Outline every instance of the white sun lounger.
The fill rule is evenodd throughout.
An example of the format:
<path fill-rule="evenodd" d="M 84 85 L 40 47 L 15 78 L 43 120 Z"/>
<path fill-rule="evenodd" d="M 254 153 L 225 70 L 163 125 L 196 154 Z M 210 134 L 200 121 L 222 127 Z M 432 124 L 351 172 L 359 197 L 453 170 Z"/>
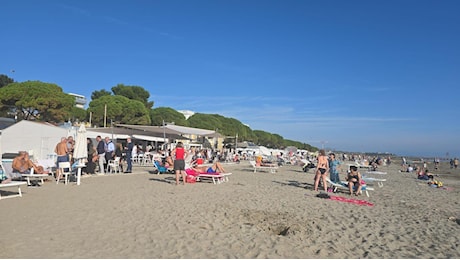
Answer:
<path fill-rule="evenodd" d="M 25 185 L 27 185 L 27 182 L 19 181 L 11 181 L 11 182 L 4 184 L 0 184 L 0 189 L 4 188 L 13 187 L 17 187 L 18 189 L 18 194 L 9 195 L 5 196 L 1 196 L 1 192 L 0 195 L 0 200 L 2 199 L 18 197 L 22 197 L 22 194 L 20 186 Z"/>
<path fill-rule="evenodd" d="M 326 178 L 327 182 L 334 187 L 334 192 L 338 190 L 336 189 L 343 189 L 347 191 L 349 191 L 348 184 L 348 182 L 344 181 L 342 181 L 339 183 L 332 182 L 329 178 Z M 368 190 L 369 191 L 375 190 L 371 187 L 366 186 L 368 185 L 363 185 L 361 189 L 361 193 L 363 191 L 365 192 L 367 197 L 370 197 Z"/>
<path fill-rule="evenodd" d="M 367 174 L 376 174 L 383 175 L 387 174 L 387 172 L 375 171 L 368 171 L 364 173 Z"/>
<path fill-rule="evenodd" d="M 385 180 L 387 179 L 382 179 L 370 177 L 364 176 L 361 178 L 366 182 L 377 182 L 377 184 L 379 187 L 383 187 L 383 182 L 387 181 Z"/>
<path fill-rule="evenodd" d="M 276 171 L 278 168 L 278 166 L 257 166 L 255 161 L 249 161 L 251 165 L 254 169 L 254 173 L 256 173 L 258 169 L 261 170 L 269 170 L 271 174 L 272 173 L 276 173 Z"/>
<path fill-rule="evenodd" d="M 228 180 L 228 176 L 232 174 L 233 173 L 225 173 L 211 174 L 207 174 L 203 173 L 196 176 L 198 182 L 201 178 L 207 178 L 212 179 L 212 180 L 214 184 L 218 184 L 229 181 Z"/>

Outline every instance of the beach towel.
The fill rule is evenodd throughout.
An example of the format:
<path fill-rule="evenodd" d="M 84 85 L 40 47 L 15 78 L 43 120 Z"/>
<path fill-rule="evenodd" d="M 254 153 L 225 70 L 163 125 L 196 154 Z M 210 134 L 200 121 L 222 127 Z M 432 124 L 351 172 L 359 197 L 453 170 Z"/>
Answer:
<path fill-rule="evenodd" d="M 374 204 L 365 200 L 361 200 L 357 199 L 343 197 L 337 196 L 329 195 L 330 199 L 333 200 L 338 201 L 355 204 L 360 205 L 370 206 L 374 206 Z"/>
<path fill-rule="evenodd" d="M 195 176 L 195 177 L 201 174 L 197 172 L 193 169 L 189 168 L 185 170 L 186 174 L 188 175 Z"/>

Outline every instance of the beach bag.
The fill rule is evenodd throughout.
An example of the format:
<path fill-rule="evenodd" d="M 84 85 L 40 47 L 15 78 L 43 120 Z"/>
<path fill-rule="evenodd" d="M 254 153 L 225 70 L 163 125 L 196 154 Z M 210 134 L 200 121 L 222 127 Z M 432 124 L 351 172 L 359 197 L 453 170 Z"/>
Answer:
<path fill-rule="evenodd" d="M 330 199 L 330 196 L 326 193 L 320 193 L 315 196 L 319 198 Z"/>
<path fill-rule="evenodd" d="M 186 182 L 189 183 L 196 183 L 196 177 L 192 175 L 186 175 Z"/>

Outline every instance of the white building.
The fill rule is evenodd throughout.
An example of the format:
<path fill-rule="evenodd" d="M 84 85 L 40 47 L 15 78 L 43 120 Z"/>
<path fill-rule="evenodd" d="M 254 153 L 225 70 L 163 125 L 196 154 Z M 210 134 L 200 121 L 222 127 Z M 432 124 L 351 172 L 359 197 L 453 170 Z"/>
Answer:
<path fill-rule="evenodd" d="M 84 109 L 85 104 L 86 106 L 87 101 L 85 96 L 77 94 L 72 93 L 68 93 L 68 95 L 70 95 L 74 97 L 75 97 L 75 105 L 76 107 Z"/>
<path fill-rule="evenodd" d="M 35 159 L 47 159 L 50 155 L 54 154 L 55 145 L 60 142 L 61 137 L 68 137 L 68 130 L 63 128 L 52 125 L 47 123 L 27 121 L 28 120 L 23 120 L 4 129 L 0 130 L 0 158 L 2 153 L 17 153 L 20 151 L 26 151 Z"/>

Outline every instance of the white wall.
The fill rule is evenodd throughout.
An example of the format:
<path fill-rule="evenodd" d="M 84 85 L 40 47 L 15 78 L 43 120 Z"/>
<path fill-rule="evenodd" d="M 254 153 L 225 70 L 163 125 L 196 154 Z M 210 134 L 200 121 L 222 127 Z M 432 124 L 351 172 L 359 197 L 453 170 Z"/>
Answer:
<path fill-rule="evenodd" d="M 34 159 L 46 159 L 48 154 L 54 153 L 55 146 L 60 141 L 61 137 L 67 137 L 68 133 L 68 130 L 60 127 L 49 125 L 44 123 L 40 123 L 23 120 L 7 128 L 2 130 L 0 142 L 1 150 L 2 153 L 16 153 L 19 151 L 26 151 L 31 152 Z"/>

